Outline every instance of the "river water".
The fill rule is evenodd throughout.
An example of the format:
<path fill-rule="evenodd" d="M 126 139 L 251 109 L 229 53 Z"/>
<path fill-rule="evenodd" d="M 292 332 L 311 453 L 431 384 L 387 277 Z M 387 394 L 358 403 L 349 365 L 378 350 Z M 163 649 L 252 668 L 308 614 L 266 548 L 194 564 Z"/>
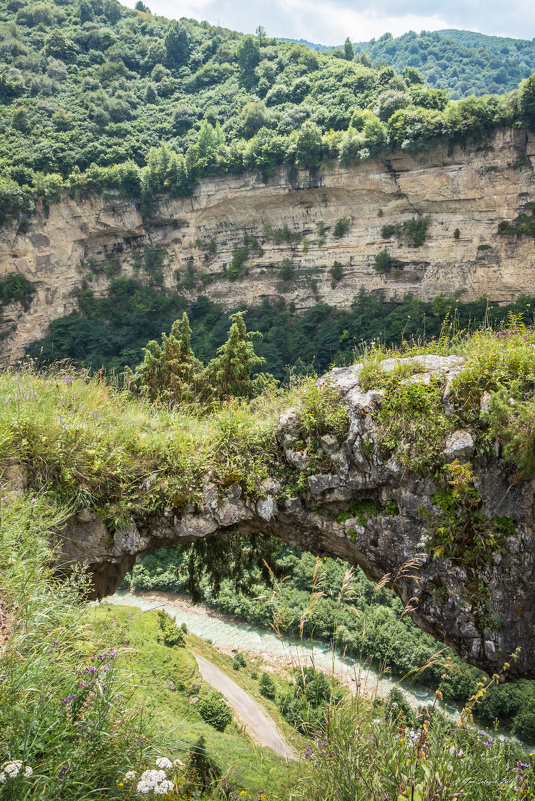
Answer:
<path fill-rule="evenodd" d="M 376 692 L 382 697 L 386 696 L 397 682 L 387 676 L 379 676 L 377 672 L 360 664 L 357 660 L 334 655 L 330 648 L 320 643 L 314 643 L 313 647 L 278 635 L 275 631 L 207 614 L 206 609 L 196 611 L 188 606 L 184 608 L 165 602 L 165 593 L 158 593 L 158 599 L 143 597 L 129 592 L 116 594 L 104 599 L 102 603 L 135 606 L 144 611 L 157 608 L 164 608 L 179 624 L 184 622 L 191 633 L 201 638 L 210 640 L 214 646 L 256 652 L 279 658 L 293 666 L 307 666 L 312 665 L 346 682 L 350 680 L 354 685 L 358 683 L 363 690 L 370 693 Z M 408 700 L 414 708 L 434 701 L 434 693 L 423 687 L 403 688 Z M 451 713 L 456 714 L 457 710 L 452 706 Z"/>
<path fill-rule="evenodd" d="M 143 611 L 159 608 L 164 609 L 179 623 L 185 623 L 189 632 L 212 643 L 216 647 L 236 649 L 264 654 L 281 660 L 292 666 L 307 666 L 312 665 L 334 676 L 345 683 L 351 682 L 355 687 L 359 686 L 364 692 L 385 697 L 394 686 L 400 686 L 399 680 L 383 675 L 379 676 L 377 672 L 360 664 L 357 660 L 333 654 L 330 648 L 319 643 L 314 643 L 313 647 L 278 635 L 275 631 L 224 618 L 201 607 L 196 608 L 186 604 L 166 603 L 166 593 L 158 593 L 157 598 L 149 598 L 126 592 L 107 597 L 100 603 L 134 606 Z M 424 687 L 401 683 L 404 694 L 413 708 L 433 703 L 435 698 L 434 692 Z M 498 731 L 498 737 L 510 739 L 527 753 L 534 748 L 503 731 Z M 459 711 L 456 706 L 447 705 L 444 710 L 454 718 L 459 718 Z"/>

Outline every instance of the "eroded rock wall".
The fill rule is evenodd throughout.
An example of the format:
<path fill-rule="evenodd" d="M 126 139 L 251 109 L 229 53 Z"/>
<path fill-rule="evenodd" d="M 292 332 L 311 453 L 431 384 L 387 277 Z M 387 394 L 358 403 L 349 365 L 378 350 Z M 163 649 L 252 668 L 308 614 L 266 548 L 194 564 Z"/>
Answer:
<path fill-rule="evenodd" d="M 521 130 L 505 129 L 494 132 L 485 145 L 448 148 L 442 145 L 415 157 L 399 153 L 346 169 L 330 163 L 317 172 L 281 170 L 265 183 L 257 173 L 202 180 L 191 198 L 155 201 L 151 217 L 143 219 L 137 204 L 108 195 L 72 199 L 66 193 L 61 202 L 31 217 L 27 233 L 16 234 L 16 227 L 4 229 L 0 249 L 0 278 L 11 272 L 23 273 L 37 288 L 28 311 L 16 304 L 0 308 L 0 363 L 10 363 L 21 357 L 29 343 L 46 335 L 50 322 L 77 309 L 77 295 L 84 282 L 98 294 L 105 292 L 113 275 L 132 275 L 148 282 L 146 259 L 162 248 L 163 262 L 156 280 L 191 297 L 204 294 L 227 309 L 282 297 L 299 312 L 321 301 L 337 307 L 348 307 L 361 287 L 394 299 L 409 291 L 425 300 L 458 291 L 463 301 L 485 296 L 502 303 L 535 290 L 534 239 L 527 237 L 506 237 L 496 234 L 500 221 L 514 219 L 526 203 L 535 200 L 535 134 Z M 382 239 L 381 226 L 405 222 L 417 215 L 430 215 L 430 224 L 422 247 L 414 247 L 406 240 Z M 244 236 L 249 237 L 248 254 L 243 263 L 244 278 L 232 281 L 227 276 L 237 249 L 244 246 Z M 386 247 L 399 265 L 383 276 L 374 269 L 375 256 Z M 279 270 L 285 258 L 293 262 L 295 277 L 282 281 Z M 342 237 L 334 236 L 337 221 L 348 218 L 350 227 Z M 341 280 L 334 281 L 330 271 L 336 261 L 342 266 Z M 261 252 L 250 242 L 256 236 Z M 285 228 L 295 236 L 282 235 Z"/>
<path fill-rule="evenodd" d="M 507 519 L 512 523 L 502 546 L 474 564 L 462 554 L 435 559 L 429 532 L 433 519 L 443 525 L 434 497 L 441 484 L 432 477 L 426 478 L 382 456 L 375 412 L 381 406 L 386 390 L 363 390 L 360 383 L 361 364 L 333 370 L 329 375 L 349 413 L 349 427 L 342 443 L 330 432 L 321 437 L 324 467 L 320 473 L 311 471 L 310 455 L 304 449 L 298 414 L 291 409 L 281 416 L 277 435 L 279 464 L 292 467 L 303 489 L 290 496 L 275 477 L 265 481 L 261 499 L 246 498 L 237 482 L 224 491 L 206 476 L 202 501 L 196 508 L 175 509 L 171 500 L 164 514 L 139 527 L 133 522 L 121 531 L 109 531 L 101 519 L 87 510 L 72 517 L 60 538 L 63 564 L 82 563 L 92 573 L 96 595 L 101 597 L 114 591 L 141 552 L 164 546 L 189 543 L 219 533 L 237 531 L 244 536 L 263 531 L 320 556 L 336 556 L 361 567 L 371 580 L 386 579 L 407 606 L 416 624 L 450 646 L 466 660 L 494 674 L 518 647 L 522 648 L 517 661 L 512 664 L 510 675 L 535 677 L 535 641 L 532 634 L 535 618 L 535 480 L 519 478 L 517 468 L 501 458 L 499 442 L 490 456 L 488 447 L 480 450 L 469 431 L 456 431 L 445 441 L 442 462 L 471 462 L 481 503 L 479 511 L 485 520 Z M 463 358 L 428 355 L 414 358 L 420 371 L 412 380 L 428 383 L 436 377 L 444 386 L 444 404 L 448 403 L 448 388 L 463 366 Z M 383 361 L 383 370 L 394 370 L 395 360 Z M 361 515 L 362 502 L 372 503 L 372 509 Z"/>

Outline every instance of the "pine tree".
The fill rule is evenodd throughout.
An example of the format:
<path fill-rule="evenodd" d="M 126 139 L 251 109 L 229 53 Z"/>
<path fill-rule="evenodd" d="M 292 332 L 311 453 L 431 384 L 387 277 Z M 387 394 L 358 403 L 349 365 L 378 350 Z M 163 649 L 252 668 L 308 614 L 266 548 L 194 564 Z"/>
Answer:
<path fill-rule="evenodd" d="M 203 365 L 195 358 L 191 345 L 191 330 L 186 312 L 180 323 L 178 319 L 174 322 L 169 335 L 163 333 L 161 344 L 154 340 L 150 341 L 144 349 L 144 360 L 137 368 L 134 378 L 135 385 L 152 400 L 163 400 L 176 403 L 193 401 L 196 393 L 196 381 Z"/>
<path fill-rule="evenodd" d="M 232 323 L 226 343 L 218 349 L 218 354 L 207 366 L 202 375 L 203 394 L 206 399 L 215 398 L 223 399 L 231 397 L 249 397 L 253 394 L 254 386 L 251 376 L 251 368 L 266 361 L 255 354 L 252 338 L 258 332 L 248 332 L 244 319 L 245 312 L 239 312 L 231 316 Z"/>
<path fill-rule="evenodd" d="M 344 44 L 344 52 L 346 60 L 351 61 L 354 59 L 354 49 L 350 37 L 347 37 Z"/>

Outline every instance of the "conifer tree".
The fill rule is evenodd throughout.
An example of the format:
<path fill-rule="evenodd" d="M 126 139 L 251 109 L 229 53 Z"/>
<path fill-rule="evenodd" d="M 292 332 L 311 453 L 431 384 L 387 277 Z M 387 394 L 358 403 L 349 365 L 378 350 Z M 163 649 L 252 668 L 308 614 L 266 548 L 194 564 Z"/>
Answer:
<path fill-rule="evenodd" d="M 251 376 L 251 368 L 266 361 L 255 354 L 252 339 L 259 332 L 248 332 L 244 319 L 245 312 L 239 312 L 231 316 L 232 323 L 226 343 L 218 349 L 218 354 L 207 366 L 202 375 L 203 394 L 206 399 L 215 398 L 225 399 L 231 397 L 249 397 L 253 394 L 254 386 Z"/>
<path fill-rule="evenodd" d="M 144 349 L 144 360 L 138 367 L 134 378 L 135 384 L 154 401 L 158 399 L 176 402 L 189 402 L 195 398 L 196 380 L 203 365 L 195 358 L 191 345 L 191 330 L 188 317 L 185 312 L 181 321 L 176 320 L 173 324 L 169 335 L 163 333 L 161 344 L 154 340 L 150 341 Z"/>
<path fill-rule="evenodd" d="M 348 36 L 345 41 L 344 46 L 344 51 L 345 59 L 351 61 L 354 59 L 354 49 L 350 37 Z"/>

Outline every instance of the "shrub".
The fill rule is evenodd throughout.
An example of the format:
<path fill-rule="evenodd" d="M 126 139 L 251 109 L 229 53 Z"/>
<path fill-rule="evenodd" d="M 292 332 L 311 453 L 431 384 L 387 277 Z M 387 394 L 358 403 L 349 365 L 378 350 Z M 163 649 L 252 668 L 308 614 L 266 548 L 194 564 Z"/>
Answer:
<path fill-rule="evenodd" d="M 247 663 L 245 658 L 242 653 L 237 652 L 234 657 L 233 656 L 232 665 L 234 670 L 239 670 L 246 667 Z"/>
<path fill-rule="evenodd" d="M 230 266 L 227 271 L 227 276 L 229 280 L 233 281 L 242 279 L 245 275 L 244 265 L 246 264 L 249 257 L 249 248 L 245 245 L 234 248 L 232 255 L 232 258 Z"/>
<path fill-rule="evenodd" d="M 391 270 L 393 262 L 392 258 L 386 249 L 382 251 L 374 257 L 374 268 L 377 272 L 382 273 L 387 273 Z"/>
<path fill-rule="evenodd" d="M 216 761 L 207 751 L 205 737 L 201 736 L 194 745 L 191 750 L 188 757 L 188 765 L 194 777 L 194 786 L 192 789 L 196 797 L 199 790 L 203 793 L 209 790 L 218 781 L 221 776 L 221 769 Z M 183 798 L 195 797 L 188 795 Z"/>
<path fill-rule="evenodd" d="M 430 223 L 430 216 L 419 216 L 403 222 L 395 224 L 385 224 L 381 230 L 381 235 L 383 239 L 388 239 L 395 236 L 400 240 L 404 238 L 415 247 L 420 247 L 426 239 L 427 230 Z"/>
<path fill-rule="evenodd" d="M 342 279 L 343 275 L 343 266 L 339 261 L 335 261 L 332 267 L 329 271 L 333 279 L 333 283 L 336 283 Z"/>
<path fill-rule="evenodd" d="M 184 647 L 185 645 L 184 633 L 181 628 L 179 628 L 174 619 L 164 610 L 159 610 L 158 613 L 159 625 L 162 632 L 162 638 L 165 645 L 169 647 Z"/>
<path fill-rule="evenodd" d="M 280 279 L 286 281 L 292 281 L 295 277 L 295 268 L 291 260 L 286 258 L 282 261 L 279 273 Z"/>
<path fill-rule="evenodd" d="M 212 690 L 208 695 L 200 699 L 195 708 L 204 720 L 211 725 L 218 731 L 223 732 L 231 722 L 233 717 L 231 709 L 225 702 L 221 693 Z"/>
<path fill-rule="evenodd" d="M 276 696 L 276 686 L 274 681 L 270 674 L 266 672 L 263 672 L 260 678 L 259 683 L 259 690 L 261 695 L 271 700 L 274 700 Z"/>
<path fill-rule="evenodd" d="M 0 281 L 0 305 L 15 302 L 21 303 L 25 309 L 27 309 L 36 290 L 34 284 L 27 279 L 24 275 L 17 273 L 8 273 L 4 279 Z"/>
<path fill-rule="evenodd" d="M 334 228 L 333 232 L 333 236 L 337 238 L 341 238 L 348 232 L 351 222 L 350 218 L 340 218 L 337 222 Z"/>

